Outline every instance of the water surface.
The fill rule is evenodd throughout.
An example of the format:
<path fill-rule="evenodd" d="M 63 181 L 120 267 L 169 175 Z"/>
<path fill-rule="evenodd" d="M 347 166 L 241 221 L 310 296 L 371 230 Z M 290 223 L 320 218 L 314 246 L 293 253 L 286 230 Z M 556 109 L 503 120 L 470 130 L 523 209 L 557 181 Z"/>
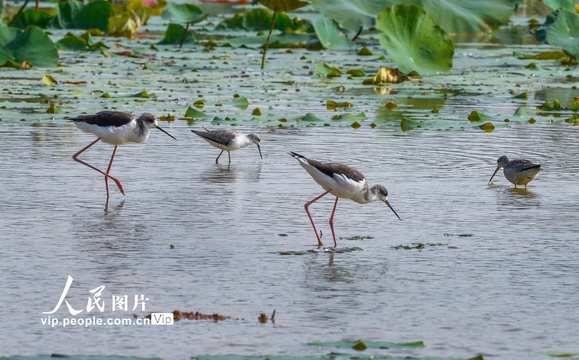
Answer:
<path fill-rule="evenodd" d="M 164 126 L 178 141 L 154 131 L 147 143 L 119 147 L 112 173 L 123 183 L 127 196 L 122 196 L 112 182 L 109 210 L 105 211 L 105 194 L 103 176 L 73 161 L 70 156 L 94 139 L 67 122 L 59 121 L 50 123 L 8 122 L 0 123 L 0 205 L 0 249 L 2 340 L 0 355 L 93 354 L 185 359 L 193 355 L 324 355 L 333 350 L 306 346 L 307 342 L 359 339 L 370 341 L 425 341 L 424 349 L 376 351 L 388 355 L 468 357 L 481 353 L 493 359 L 542 359 L 541 351 L 579 352 L 576 343 L 579 283 L 578 201 L 576 141 L 579 129 L 562 124 L 535 124 L 487 133 L 479 131 L 402 133 L 397 129 L 308 128 L 276 130 L 261 128 L 263 161 L 254 146 L 232 153 L 232 165 L 213 162 L 219 151 L 192 134 L 184 121 Z M 316 159 L 345 162 L 364 172 L 370 184 L 381 183 L 389 189 L 391 203 L 403 220 L 399 221 L 383 203 L 361 205 L 341 199 L 334 222 L 341 247 L 360 247 L 362 251 L 284 256 L 279 252 L 315 249 L 316 240 L 302 205 L 323 191 L 287 152 L 291 150 Z M 66 299 L 76 308 L 84 308 L 91 289 L 104 285 L 103 296 L 107 309 L 78 316 L 130 317 L 150 312 L 195 311 L 224 314 L 235 318 L 222 322 L 182 320 L 171 326 L 52 327 L 41 324 L 42 312 L 53 309 L 69 274 L 75 279 Z M 526 158 L 542 164 L 544 169 L 526 191 L 515 191 L 500 172 L 490 187 L 487 183 L 501 154 Z M 148 299 L 145 311 L 111 312 L 110 299 L 112 294 L 144 294 Z M 328 220 L 334 200 L 328 196 L 310 207 L 327 246 L 332 244 Z M 99 143 L 84 154 L 84 159 L 105 169 L 113 147 Z M 270 313 L 276 309 L 276 323 L 259 324 L 259 313 Z M 425 243 L 424 249 L 399 250 L 393 247 Z M 64 304 L 55 316 L 70 316 Z M 357 235 L 364 240 L 346 240 Z"/>

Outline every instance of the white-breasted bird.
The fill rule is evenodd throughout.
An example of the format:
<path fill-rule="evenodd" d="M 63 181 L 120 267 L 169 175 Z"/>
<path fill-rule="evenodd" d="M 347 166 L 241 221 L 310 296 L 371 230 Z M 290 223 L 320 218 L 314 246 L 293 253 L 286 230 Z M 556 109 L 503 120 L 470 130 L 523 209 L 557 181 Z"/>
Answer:
<path fill-rule="evenodd" d="M 318 241 L 319 246 L 323 245 L 320 237 L 316 229 L 314 222 L 308 209 L 310 205 L 324 196 L 329 193 L 337 197 L 335 202 L 329 222 L 331 229 L 335 246 L 337 246 L 337 242 L 333 225 L 333 220 L 339 198 L 345 198 L 350 199 L 360 204 L 364 204 L 376 201 L 384 201 L 397 217 L 401 220 L 388 201 L 388 191 L 384 186 L 380 185 L 369 186 L 363 174 L 354 168 L 340 163 L 325 163 L 307 158 L 294 152 L 288 153 L 298 160 L 300 164 L 310 175 L 325 191 L 325 192 L 307 203 L 304 206 L 312 225 Z"/>
<path fill-rule="evenodd" d="M 252 143 L 256 144 L 261 158 L 263 158 L 260 148 L 260 137 L 258 134 L 252 133 L 246 135 L 238 131 L 226 129 L 209 130 L 203 127 L 204 131 L 196 130 L 190 130 L 194 133 L 215 147 L 222 150 L 215 161 L 217 163 L 224 150 L 227 151 L 229 158 L 229 164 L 231 161 L 230 152 L 246 147 Z"/>

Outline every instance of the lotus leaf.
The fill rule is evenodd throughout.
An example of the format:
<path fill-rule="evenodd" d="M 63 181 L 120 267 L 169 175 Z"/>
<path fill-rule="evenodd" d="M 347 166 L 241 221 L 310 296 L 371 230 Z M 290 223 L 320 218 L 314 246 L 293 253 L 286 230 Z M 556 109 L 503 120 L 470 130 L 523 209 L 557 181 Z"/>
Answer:
<path fill-rule="evenodd" d="M 59 60 L 58 53 L 55 45 L 45 33 L 43 30 L 36 26 L 29 26 L 23 31 L 19 29 L 7 27 L 0 27 L 0 64 L 5 64 L 6 62 L 21 63 L 27 62 L 36 67 L 53 67 L 57 65 Z"/>
<path fill-rule="evenodd" d="M 48 27 L 51 21 L 55 16 L 54 14 L 51 14 L 45 11 L 33 9 L 27 9 L 20 13 L 14 21 L 11 26 L 18 28 L 23 29 L 30 25 L 35 25 L 41 28 L 45 28 Z"/>
<path fill-rule="evenodd" d="M 387 7 L 384 0 L 335 0 L 331 1 L 321 0 L 312 0 L 312 6 L 317 10 L 326 16 L 335 20 L 343 27 L 351 31 L 356 32 L 362 27 L 369 27 L 374 26 L 376 15 Z"/>
<path fill-rule="evenodd" d="M 196 23 L 201 21 L 207 18 L 208 14 L 203 13 L 202 9 L 197 6 L 190 4 L 173 4 L 164 10 L 161 16 L 164 19 L 177 22 L 184 23 Z"/>
<path fill-rule="evenodd" d="M 260 3 L 271 10 L 275 12 L 290 12 L 299 8 L 306 6 L 310 4 L 310 0 L 259 0 Z"/>
<path fill-rule="evenodd" d="M 573 11 L 575 10 L 575 5 L 573 0 L 542 0 L 542 2 L 553 10 L 556 10 L 560 8 L 564 8 Z"/>
<path fill-rule="evenodd" d="M 564 51 L 575 59 L 579 58 L 579 14 L 565 9 L 560 9 L 550 14 L 546 22 L 549 22 L 549 18 L 553 19 L 549 26 L 545 28 L 546 37 L 545 38 L 546 42 L 552 45 L 561 47 Z"/>
<path fill-rule="evenodd" d="M 183 35 L 186 31 L 185 27 L 179 24 L 170 23 L 167 28 L 164 39 L 157 43 L 163 45 L 176 44 L 181 44 L 183 39 Z M 193 32 L 187 31 L 183 43 L 196 43 L 197 41 Z"/>
<path fill-rule="evenodd" d="M 353 44 L 341 34 L 338 28 L 332 19 L 325 17 L 318 17 L 312 21 L 315 31 L 320 41 L 324 48 L 334 50 L 345 49 L 349 49 L 353 47 Z"/>
<path fill-rule="evenodd" d="M 514 13 L 515 7 L 515 3 L 511 0 L 487 0 L 483 1 L 477 0 L 421 0 L 420 2 L 426 12 L 431 15 L 436 23 L 447 32 L 460 33 L 470 33 L 480 31 L 489 31 L 497 28 L 508 21 L 510 16 Z M 408 3 L 403 1 L 396 1 L 399 3 Z"/>
<path fill-rule="evenodd" d="M 454 52 L 454 45 L 444 30 L 434 23 L 433 19 L 421 8 L 413 5 L 396 5 L 381 12 L 377 19 L 377 26 L 383 32 L 380 38 L 380 43 L 387 51 L 402 72 L 416 71 L 420 73 L 431 73 L 439 71 L 447 71 L 451 69 Z"/>
<path fill-rule="evenodd" d="M 236 14 L 231 18 L 223 21 L 217 25 L 216 29 L 220 30 L 231 29 L 229 30 L 238 29 L 253 31 L 269 30 L 272 20 L 272 14 L 266 9 L 262 8 L 258 8 L 250 11 Z M 296 30 L 301 28 L 295 24 L 291 17 L 284 13 L 277 13 L 276 15 L 274 29 L 282 31 L 289 29 Z"/>

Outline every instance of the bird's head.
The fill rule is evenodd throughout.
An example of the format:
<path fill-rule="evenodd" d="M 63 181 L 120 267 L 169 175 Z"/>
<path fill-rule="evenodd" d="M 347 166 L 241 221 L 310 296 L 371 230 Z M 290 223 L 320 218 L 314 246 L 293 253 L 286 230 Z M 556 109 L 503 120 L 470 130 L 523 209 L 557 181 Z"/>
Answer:
<path fill-rule="evenodd" d="M 255 143 L 257 147 L 261 158 L 263 159 L 260 147 L 260 142 L 261 140 L 259 135 L 255 133 L 251 133 L 246 136 L 251 140 L 251 141 Z"/>

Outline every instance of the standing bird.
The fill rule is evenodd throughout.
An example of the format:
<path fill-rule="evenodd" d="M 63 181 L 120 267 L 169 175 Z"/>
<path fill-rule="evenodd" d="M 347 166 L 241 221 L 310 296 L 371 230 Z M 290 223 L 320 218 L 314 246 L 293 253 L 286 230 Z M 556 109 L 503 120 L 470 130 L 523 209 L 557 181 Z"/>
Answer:
<path fill-rule="evenodd" d="M 389 203 L 387 198 L 388 192 L 384 186 L 380 185 L 375 185 L 369 188 L 366 180 L 362 173 L 355 169 L 346 165 L 338 163 L 324 163 L 314 160 L 308 159 L 301 155 L 291 151 L 289 154 L 298 160 L 300 164 L 318 184 L 322 186 L 325 192 L 304 205 L 317 237 L 319 246 L 323 245 L 308 208 L 313 203 L 329 193 L 337 197 L 335 202 L 329 222 L 333 236 L 335 248 L 337 244 L 336 238 L 333 226 L 333 220 L 339 198 L 345 198 L 350 199 L 360 204 L 364 204 L 376 201 L 381 201 L 385 202 L 398 218 L 401 220 L 396 212 Z"/>
<path fill-rule="evenodd" d="M 172 138 L 176 140 L 174 137 L 158 126 L 156 118 L 151 113 L 144 113 L 137 118 L 131 114 L 115 111 L 104 111 L 91 115 L 82 115 L 71 119 L 81 130 L 96 135 L 97 139 L 81 150 L 72 156 L 74 160 L 91 168 L 97 171 L 105 176 L 105 180 L 108 202 L 109 196 L 108 178 L 112 179 L 117 185 L 121 193 L 124 195 L 124 190 L 119 180 L 109 174 L 118 145 L 122 145 L 131 142 L 141 143 L 146 141 L 152 128 L 158 129 Z M 99 169 L 79 159 L 77 157 L 100 140 L 115 146 L 106 172 Z"/>
<path fill-rule="evenodd" d="M 528 160 L 517 159 L 510 161 L 506 155 L 502 155 L 497 161 L 498 164 L 496 169 L 489 181 L 489 185 L 496 173 L 502 168 L 505 176 L 507 180 L 515 185 L 515 189 L 517 189 L 517 185 L 524 185 L 525 189 L 527 188 L 527 184 L 534 179 L 541 169 L 541 164 L 535 164 Z"/>
<path fill-rule="evenodd" d="M 260 138 L 258 134 L 252 133 L 246 135 L 240 132 L 226 129 L 209 130 L 204 127 L 202 128 L 206 131 L 194 130 L 190 130 L 194 133 L 212 145 L 222 150 L 215 161 L 217 163 L 224 150 L 228 152 L 229 160 L 229 164 L 231 161 L 230 152 L 236 150 L 246 147 L 252 143 L 256 144 L 261 158 L 263 158 L 260 148 Z"/>

